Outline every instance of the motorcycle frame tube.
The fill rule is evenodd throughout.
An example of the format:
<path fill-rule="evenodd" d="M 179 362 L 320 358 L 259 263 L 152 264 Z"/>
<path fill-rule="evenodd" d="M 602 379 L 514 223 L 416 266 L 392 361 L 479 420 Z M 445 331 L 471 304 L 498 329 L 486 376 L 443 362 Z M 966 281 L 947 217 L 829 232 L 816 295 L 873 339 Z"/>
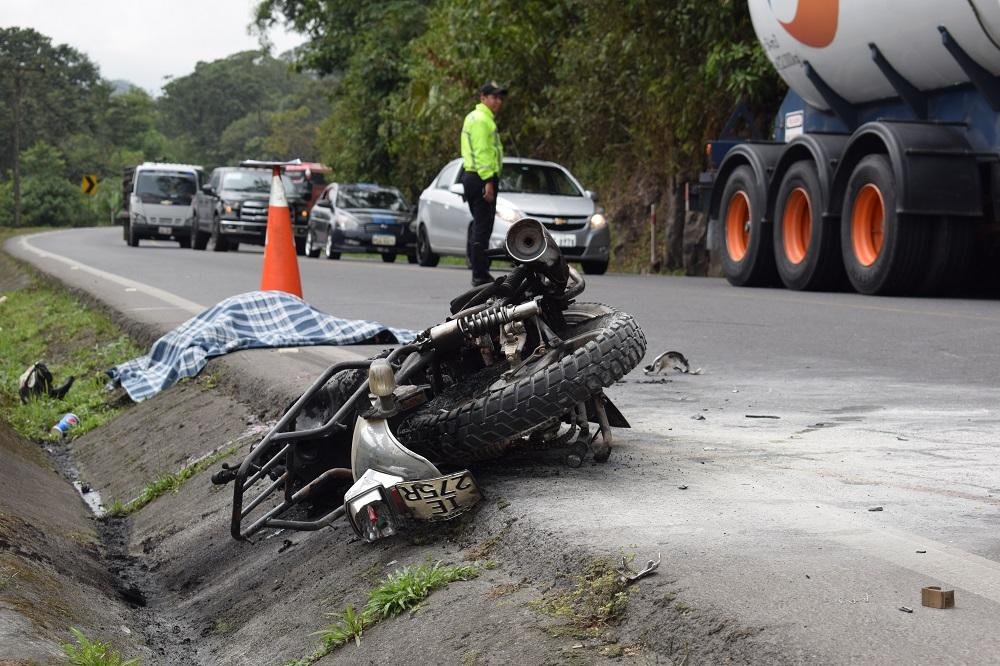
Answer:
<path fill-rule="evenodd" d="M 330 477 L 329 473 L 352 475 L 350 470 L 337 468 L 325 472 L 298 491 L 293 493 L 292 479 L 287 471 L 244 506 L 244 496 L 249 489 L 292 452 L 297 441 L 326 436 L 347 426 L 341 422 L 357 401 L 368 395 L 368 378 L 326 423 L 319 427 L 300 431 L 278 432 L 292 421 L 323 386 L 337 373 L 346 370 L 368 370 L 372 360 L 338 363 L 330 366 L 295 402 L 242 462 L 234 480 L 234 495 L 231 520 L 231 534 L 235 540 L 245 540 L 265 527 L 292 529 L 309 531 L 320 529 L 330 524 L 345 513 L 342 505 L 316 520 L 306 521 L 282 520 L 275 518 L 308 497 L 318 484 Z M 242 520 L 280 487 L 283 491 L 283 501 L 263 514 L 244 529 Z M 263 465 L 255 468 L 256 463 L 267 451 L 268 443 L 288 442 Z M 403 355 L 419 351 L 418 345 L 410 344 L 396 348 L 387 358 L 390 363 Z M 403 381 L 418 369 L 426 366 L 426 362 L 411 364 L 397 375 L 397 383 Z"/>

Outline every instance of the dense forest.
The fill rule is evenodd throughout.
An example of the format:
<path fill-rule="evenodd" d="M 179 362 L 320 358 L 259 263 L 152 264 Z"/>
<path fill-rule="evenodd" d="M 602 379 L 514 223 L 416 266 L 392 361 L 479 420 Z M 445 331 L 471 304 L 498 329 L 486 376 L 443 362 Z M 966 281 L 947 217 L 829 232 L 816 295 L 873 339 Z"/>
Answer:
<path fill-rule="evenodd" d="M 262 33 L 277 23 L 306 36 L 303 47 L 276 57 L 266 51 L 238 53 L 214 62 L 199 62 L 192 73 L 170 80 L 156 99 L 128 83 L 106 81 L 85 54 L 29 29 L 0 29 L 0 225 L 106 224 L 118 205 L 120 167 L 147 159 L 199 163 L 209 168 L 247 158 L 316 160 L 332 166 L 336 179 L 394 183 L 414 198 L 443 164 L 457 154 L 461 120 L 474 103 L 479 84 L 493 78 L 511 89 L 497 123 L 508 154 L 555 160 L 569 167 L 589 189 L 597 190 L 614 226 L 616 267 L 637 268 L 650 257 L 644 228 L 650 203 L 676 215 L 676 191 L 704 167 L 704 146 L 741 102 L 757 117 L 767 119 L 781 97 L 780 84 L 755 40 L 744 2 L 733 0 L 264 0 L 257 5 L 255 27 Z M 83 174 L 99 175 L 98 196 L 84 197 L 78 185 Z M 20 220 L 13 204 L 20 199 Z"/>

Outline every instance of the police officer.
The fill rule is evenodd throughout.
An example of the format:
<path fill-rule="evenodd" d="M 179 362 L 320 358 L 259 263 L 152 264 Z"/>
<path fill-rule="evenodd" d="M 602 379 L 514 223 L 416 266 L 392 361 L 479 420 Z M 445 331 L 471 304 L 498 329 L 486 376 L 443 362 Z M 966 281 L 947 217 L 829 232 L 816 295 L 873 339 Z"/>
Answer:
<path fill-rule="evenodd" d="M 502 168 L 503 150 L 495 122 L 495 114 L 501 109 L 507 90 L 492 80 L 480 88 L 480 101 L 465 118 L 461 136 L 461 149 L 464 170 L 462 180 L 466 200 L 473 218 L 468 247 L 469 259 L 472 270 L 472 285 L 477 286 L 494 281 L 489 272 L 489 260 L 485 255 L 493 227 L 499 178 Z"/>

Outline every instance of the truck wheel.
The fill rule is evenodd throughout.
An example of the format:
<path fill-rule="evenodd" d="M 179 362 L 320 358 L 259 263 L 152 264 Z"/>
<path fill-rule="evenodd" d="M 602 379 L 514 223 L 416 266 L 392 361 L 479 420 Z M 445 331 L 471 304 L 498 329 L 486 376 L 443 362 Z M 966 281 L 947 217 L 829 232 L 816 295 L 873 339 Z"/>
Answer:
<path fill-rule="evenodd" d="M 297 256 L 305 256 L 306 243 L 305 239 L 295 238 L 294 243 Z"/>
<path fill-rule="evenodd" d="M 945 217 L 931 221 L 929 252 L 927 267 L 918 289 L 920 293 L 930 295 L 944 293 L 962 285 L 968 277 L 972 265 L 975 242 L 975 220 L 961 218 Z"/>
<path fill-rule="evenodd" d="M 441 258 L 432 251 L 426 229 L 422 224 L 418 229 L 417 246 L 416 252 L 418 262 L 420 266 L 429 267 L 437 266 Z"/>
<path fill-rule="evenodd" d="M 191 246 L 193 249 L 201 251 L 206 249 L 208 239 L 207 235 L 200 232 L 196 226 L 192 231 L 192 241 Z"/>
<path fill-rule="evenodd" d="M 843 274 L 839 235 L 836 222 L 823 219 L 822 212 L 825 207 L 816 166 L 810 161 L 800 161 L 792 165 L 786 173 L 778 191 L 775 210 L 773 239 L 777 271 L 784 285 L 792 290 L 825 290 L 835 287 Z"/>
<path fill-rule="evenodd" d="M 128 231 L 127 242 L 130 247 L 138 247 L 140 243 L 140 239 L 138 233 L 135 228 L 130 223 L 128 226 Z"/>
<path fill-rule="evenodd" d="M 191 247 L 192 241 L 191 236 L 187 237 L 181 238 L 178 241 L 181 248 L 187 249 Z"/>
<path fill-rule="evenodd" d="M 214 252 L 225 252 L 229 250 L 229 247 L 226 239 L 221 236 L 221 230 L 217 221 L 213 226 L 211 234 L 208 240 L 207 249 Z"/>
<path fill-rule="evenodd" d="M 897 214 L 896 188 L 895 179 L 887 157 L 880 153 L 863 158 L 855 168 L 848 182 L 841 218 L 841 242 L 844 264 L 850 282 L 859 293 L 871 295 L 899 293 L 916 289 L 925 270 L 929 239 L 927 219 L 920 217 L 901 217 Z"/>
<path fill-rule="evenodd" d="M 776 283 L 772 236 L 763 229 L 760 213 L 764 208 L 764 202 L 759 199 L 754 172 L 748 165 L 741 165 L 730 174 L 723 191 L 720 215 L 723 222 L 724 248 L 722 260 L 725 276 L 730 283 L 736 286 L 766 286 Z"/>

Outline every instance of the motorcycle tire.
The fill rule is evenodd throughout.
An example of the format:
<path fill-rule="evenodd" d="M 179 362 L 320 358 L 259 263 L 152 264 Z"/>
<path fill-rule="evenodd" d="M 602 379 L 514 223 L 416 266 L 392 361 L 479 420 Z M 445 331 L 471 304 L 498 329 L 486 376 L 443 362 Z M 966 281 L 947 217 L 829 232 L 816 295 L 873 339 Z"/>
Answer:
<path fill-rule="evenodd" d="M 436 398 L 402 421 L 397 431 L 400 440 L 409 448 L 435 462 L 462 464 L 498 457 L 523 435 L 565 413 L 577 403 L 588 399 L 603 389 L 611 386 L 639 364 L 645 352 L 646 342 L 644 335 L 632 316 L 605 305 L 593 303 L 574 303 L 565 311 L 566 327 L 556 332 L 565 340 L 584 335 L 585 342 L 515 381 L 494 383 L 503 367 L 499 365 L 483 371 L 487 376 L 458 382 L 454 387 L 466 395 L 448 396 L 447 409 Z"/>

